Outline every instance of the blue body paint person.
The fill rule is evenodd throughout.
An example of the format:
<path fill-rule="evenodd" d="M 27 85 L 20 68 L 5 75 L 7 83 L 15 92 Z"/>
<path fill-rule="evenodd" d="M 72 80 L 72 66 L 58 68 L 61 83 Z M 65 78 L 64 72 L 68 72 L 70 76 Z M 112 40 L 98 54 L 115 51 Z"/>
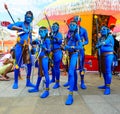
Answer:
<path fill-rule="evenodd" d="M 81 81 L 80 85 L 81 89 L 86 89 L 87 88 L 84 81 L 84 77 L 85 71 L 84 67 L 85 57 L 85 51 L 84 46 L 88 44 L 89 40 L 88 42 L 88 35 L 86 29 L 80 26 L 81 18 L 79 16 L 75 16 L 73 20 L 77 23 L 78 27 L 77 26 L 78 32 L 78 33 L 80 36 L 82 44 L 82 48 L 80 49 L 78 55 L 79 53 L 79 59 L 78 57 L 79 63 L 79 69 L 80 73 Z M 68 78 L 68 82 L 67 82 L 62 86 L 66 87 L 69 86 L 69 76 Z"/>
<path fill-rule="evenodd" d="M 16 66 L 14 70 L 14 83 L 12 88 L 15 89 L 19 88 L 18 87 L 18 77 L 20 70 L 19 72 L 22 62 L 23 59 L 23 63 L 26 64 L 27 64 L 27 73 L 26 86 L 29 87 L 34 87 L 34 86 L 30 81 L 31 70 L 32 66 L 31 61 L 31 56 L 29 48 L 29 45 L 32 41 L 32 29 L 31 25 L 30 25 L 33 19 L 33 13 L 31 11 L 27 11 L 25 15 L 25 19 L 24 22 L 17 22 L 13 24 L 8 25 L 8 29 L 12 30 L 16 30 L 19 32 L 17 33 L 22 32 L 18 37 L 17 42 L 15 46 L 15 60 Z"/>
<path fill-rule="evenodd" d="M 60 82 L 59 84 L 60 80 L 60 63 L 62 59 L 62 52 L 61 48 L 62 40 L 62 35 L 59 31 L 59 25 L 56 21 L 54 24 L 53 22 L 52 29 L 52 45 L 53 59 L 52 75 L 52 78 L 50 82 L 55 82 L 55 86 L 54 84 L 53 89 L 56 89 L 60 87 Z"/>
<path fill-rule="evenodd" d="M 77 76 L 76 67 L 78 56 L 79 49 L 82 48 L 82 44 L 80 40 L 80 36 L 77 31 L 77 23 L 75 21 L 71 21 L 70 26 L 69 24 L 69 29 L 68 34 L 70 35 L 69 40 L 68 39 L 66 46 L 65 44 L 64 50 L 67 50 L 69 54 L 70 59 L 68 71 L 69 81 L 69 93 L 65 103 L 66 105 L 70 105 L 74 102 L 73 95 L 73 90 L 76 89 L 77 91 Z"/>
<path fill-rule="evenodd" d="M 42 93 L 40 97 L 43 98 L 45 98 L 49 96 L 49 80 L 50 82 L 49 78 L 49 74 L 48 72 L 49 68 L 48 64 L 49 62 L 49 58 L 48 56 L 51 50 L 51 42 L 49 37 L 48 36 L 48 31 L 46 27 L 43 26 L 39 28 L 39 34 L 41 37 L 41 41 L 43 42 L 39 45 L 41 45 L 40 47 L 42 48 L 39 56 L 39 60 L 37 61 L 39 61 L 38 74 L 38 78 L 36 84 L 36 86 L 32 89 L 31 89 L 27 91 L 31 93 L 33 92 L 37 92 L 39 91 L 39 87 L 42 77 L 45 76 L 45 80 L 46 88 L 44 92 Z"/>
<path fill-rule="evenodd" d="M 100 34 L 101 32 L 101 37 L 99 39 L 97 44 L 96 45 L 96 49 L 97 47 L 100 51 L 100 56 L 102 61 L 101 62 L 101 70 L 103 75 L 104 81 L 104 85 L 102 86 L 97 87 L 100 89 L 105 89 L 104 91 L 104 95 L 109 95 L 111 93 L 110 86 L 112 79 L 112 66 L 114 54 L 113 55 L 114 49 L 114 39 L 112 35 L 108 33 L 110 33 L 110 30 L 105 26 L 104 25 L 101 29 Z"/>

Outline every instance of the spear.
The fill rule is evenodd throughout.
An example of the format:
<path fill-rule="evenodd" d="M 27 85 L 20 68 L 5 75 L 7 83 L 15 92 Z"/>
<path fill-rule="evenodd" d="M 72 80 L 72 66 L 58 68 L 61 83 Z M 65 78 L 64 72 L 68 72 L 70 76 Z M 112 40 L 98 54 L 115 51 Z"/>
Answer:
<path fill-rule="evenodd" d="M 9 15 L 13 22 L 14 24 L 15 22 L 9 10 L 8 11 L 8 7 L 7 4 L 4 4 L 4 7 L 7 11 Z M 24 31 L 20 32 L 17 33 L 18 36 L 24 33 Z"/>
<path fill-rule="evenodd" d="M 53 48 L 54 50 L 54 39 L 52 37 L 53 33 L 52 32 L 52 28 L 50 24 L 50 22 L 47 15 L 46 14 L 45 12 L 44 14 L 46 19 L 48 23 L 51 34 L 50 39 L 52 39 Z"/>
<path fill-rule="evenodd" d="M 52 29 L 50 23 L 50 22 L 45 12 L 44 14 L 49 26 L 49 28 L 52 34 Z"/>
<path fill-rule="evenodd" d="M 99 67 L 98 65 L 99 70 L 99 74 L 101 78 L 101 60 L 100 53 L 100 49 L 98 49 L 98 63 Z M 97 42 L 98 40 L 98 16 L 96 15 L 94 16 L 96 25 L 96 30 Z"/>
<path fill-rule="evenodd" d="M 11 14 L 8 9 L 7 4 L 4 4 L 4 7 L 7 11 L 13 22 L 14 24 L 15 22 Z"/>
<path fill-rule="evenodd" d="M 8 11 L 8 7 L 7 4 L 4 4 L 4 7 L 7 11 L 13 22 L 14 24 L 15 22 L 9 10 Z M 18 61 L 18 64 L 14 67 L 16 67 L 17 70 L 19 67 L 18 65 L 22 57 L 22 54 L 24 53 L 22 53 Z M 22 32 L 18 32 L 17 34 L 18 36 L 26 32 L 22 31 Z M 24 51 L 24 48 L 23 49 Z"/>

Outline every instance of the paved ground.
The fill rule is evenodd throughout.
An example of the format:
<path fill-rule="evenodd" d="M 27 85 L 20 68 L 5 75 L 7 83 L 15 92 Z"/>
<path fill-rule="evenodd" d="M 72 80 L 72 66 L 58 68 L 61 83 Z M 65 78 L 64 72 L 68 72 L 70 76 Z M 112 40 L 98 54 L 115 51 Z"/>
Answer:
<path fill-rule="evenodd" d="M 50 95 L 47 99 L 42 99 L 39 97 L 43 90 L 43 84 L 41 84 L 40 89 L 40 91 L 36 93 L 29 93 L 27 92 L 29 88 L 25 87 L 25 73 L 23 70 L 22 73 L 24 80 L 19 80 L 19 89 L 15 90 L 12 89 L 13 79 L 13 73 L 10 73 L 9 75 L 11 79 L 10 81 L 0 81 L 0 114 L 120 114 L 120 78 L 116 76 L 113 76 L 113 79 L 111 87 L 111 95 L 106 95 L 108 96 L 103 95 L 103 90 L 98 90 L 97 87 L 103 83 L 103 79 L 99 77 L 98 73 L 96 72 L 86 72 L 86 76 L 85 79 L 87 87 L 87 90 L 83 90 L 79 89 L 78 92 L 74 92 L 74 104 L 70 106 L 67 106 L 64 104 L 67 97 L 68 91 L 66 87 L 65 89 L 62 85 L 66 82 L 67 78 L 67 76 L 63 76 L 62 72 L 61 75 L 61 86 L 59 89 L 55 89 L 57 90 L 52 89 L 53 84 L 50 85 Z M 33 78 L 33 83 L 35 83 L 37 76 L 36 77 L 36 72 L 35 70 Z M 78 86 L 79 88 L 79 83 L 78 82 Z"/>

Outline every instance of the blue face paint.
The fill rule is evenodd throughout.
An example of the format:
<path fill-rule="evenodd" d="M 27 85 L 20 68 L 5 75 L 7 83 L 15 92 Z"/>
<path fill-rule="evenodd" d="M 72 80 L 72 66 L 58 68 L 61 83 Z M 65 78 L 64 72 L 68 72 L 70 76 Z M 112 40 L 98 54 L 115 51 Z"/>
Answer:
<path fill-rule="evenodd" d="M 74 19 L 75 22 L 81 21 L 81 18 L 79 16 L 75 16 Z"/>
<path fill-rule="evenodd" d="M 108 35 L 109 31 L 109 29 L 107 27 L 103 26 L 100 31 L 101 35 Z"/>
<path fill-rule="evenodd" d="M 29 24 L 32 22 L 33 18 L 31 15 L 27 14 L 26 16 L 25 14 L 25 22 L 27 22 Z"/>
<path fill-rule="evenodd" d="M 53 32 L 57 32 L 59 30 L 59 26 L 57 24 L 53 24 L 52 26 L 52 30 Z"/>
<path fill-rule="evenodd" d="M 45 38 L 46 36 L 48 31 L 45 29 L 39 29 L 39 36 L 40 34 L 41 38 Z"/>
<path fill-rule="evenodd" d="M 77 24 L 75 23 L 70 23 L 69 28 L 70 31 L 75 31 L 77 28 Z"/>

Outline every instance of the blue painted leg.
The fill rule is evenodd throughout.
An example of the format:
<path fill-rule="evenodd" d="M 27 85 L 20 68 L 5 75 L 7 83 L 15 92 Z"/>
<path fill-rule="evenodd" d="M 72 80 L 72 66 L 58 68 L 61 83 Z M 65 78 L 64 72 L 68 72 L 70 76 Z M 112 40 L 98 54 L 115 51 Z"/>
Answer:
<path fill-rule="evenodd" d="M 98 86 L 98 89 L 106 89 L 106 86 L 104 85 L 100 86 Z"/>
<path fill-rule="evenodd" d="M 73 90 L 76 91 L 78 91 L 78 87 L 76 86 L 74 86 Z"/>
<path fill-rule="evenodd" d="M 35 85 L 30 82 L 30 78 L 27 78 L 26 85 L 26 87 L 35 87 Z"/>
<path fill-rule="evenodd" d="M 81 81 L 81 86 L 80 84 L 81 89 L 87 89 L 86 85 L 85 84 L 83 78 Z"/>
<path fill-rule="evenodd" d="M 78 91 L 77 82 L 78 79 L 76 69 L 74 72 L 74 85 L 73 89 L 74 91 Z"/>
<path fill-rule="evenodd" d="M 50 84 L 55 82 L 55 72 L 53 67 L 52 70 L 52 79 L 50 80 Z"/>
<path fill-rule="evenodd" d="M 50 84 L 55 82 L 55 79 L 51 79 L 50 82 Z"/>
<path fill-rule="evenodd" d="M 65 103 L 66 105 L 70 105 L 73 104 L 74 100 L 73 99 L 73 95 L 69 94 L 67 98 Z"/>
<path fill-rule="evenodd" d="M 49 96 L 49 90 L 45 90 L 40 97 L 41 98 L 45 98 Z"/>
<path fill-rule="evenodd" d="M 109 95 L 111 93 L 110 86 L 106 86 L 104 93 L 104 95 Z"/>
<path fill-rule="evenodd" d="M 38 92 L 39 90 L 39 86 L 41 81 L 41 77 L 38 77 L 36 85 L 33 89 L 29 89 L 28 91 L 29 93 Z"/>
<path fill-rule="evenodd" d="M 13 86 L 11 87 L 14 89 L 18 89 L 18 83 L 14 82 Z"/>
<path fill-rule="evenodd" d="M 76 86 L 74 86 L 73 91 L 78 91 L 78 87 Z M 67 89 L 70 90 L 69 86 Z"/>
<path fill-rule="evenodd" d="M 103 76 L 104 80 L 104 85 L 100 86 L 98 86 L 98 89 L 106 89 L 106 76 L 104 72 Z"/>
<path fill-rule="evenodd" d="M 56 80 L 56 82 L 54 86 L 53 85 L 53 89 L 56 89 L 60 87 L 59 80 Z"/>
<path fill-rule="evenodd" d="M 38 92 L 40 90 L 36 87 L 32 89 L 29 89 L 28 92 L 30 93 Z"/>
<path fill-rule="evenodd" d="M 15 69 L 14 74 L 14 83 L 12 87 L 14 89 L 18 89 L 18 81 L 19 69 Z"/>
<path fill-rule="evenodd" d="M 69 86 L 69 82 L 67 82 L 62 86 L 67 87 Z"/>

